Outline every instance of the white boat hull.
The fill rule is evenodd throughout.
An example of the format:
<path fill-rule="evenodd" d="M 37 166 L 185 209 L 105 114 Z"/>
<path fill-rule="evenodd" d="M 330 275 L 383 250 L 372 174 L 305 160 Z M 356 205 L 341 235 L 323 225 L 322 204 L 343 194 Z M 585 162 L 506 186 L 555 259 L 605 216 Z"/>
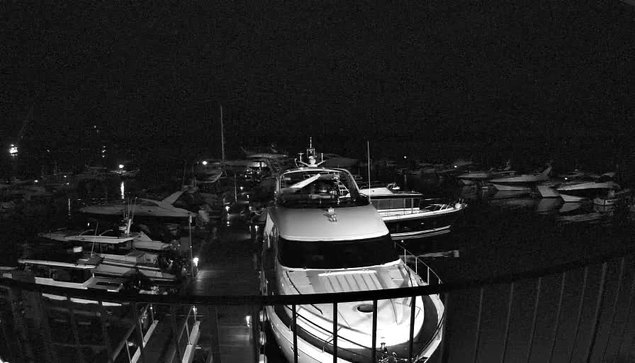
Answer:
<path fill-rule="evenodd" d="M 274 307 L 268 306 L 266 309 L 267 317 L 276 341 L 278 345 L 288 362 L 294 362 L 294 332 L 277 314 Z M 305 340 L 296 331 L 298 359 L 298 363 L 314 363 L 333 362 L 333 354 Z M 422 352 L 412 352 L 420 358 L 418 361 L 427 361 L 438 348 L 441 342 L 443 329 L 438 329 L 436 334 L 431 341 Z M 438 295 L 425 296 L 435 307 L 436 313 L 440 315 L 444 313 L 443 304 Z M 348 360 L 341 358 L 338 354 L 337 362 L 343 363 L 354 362 L 358 362 L 361 360 Z M 376 343 L 377 357 L 380 357 L 380 343 Z M 338 341 L 338 349 L 345 350 L 340 346 L 345 345 L 345 341 Z M 298 327 L 302 326 L 301 319 L 297 319 Z M 367 354 L 370 354 L 370 347 L 366 347 L 368 348 Z M 360 355 L 358 358 L 363 360 L 364 357 Z M 422 299 L 418 298 L 419 302 Z"/>
<path fill-rule="evenodd" d="M 574 203 L 583 201 L 589 199 L 585 197 L 576 196 L 567 194 L 560 193 L 560 195 L 564 202 L 569 203 Z"/>
<path fill-rule="evenodd" d="M 527 186 L 523 184 L 504 184 L 492 183 L 497 190 L 502 191 L 516 191 L 531 192 L 531 187 Z"/>

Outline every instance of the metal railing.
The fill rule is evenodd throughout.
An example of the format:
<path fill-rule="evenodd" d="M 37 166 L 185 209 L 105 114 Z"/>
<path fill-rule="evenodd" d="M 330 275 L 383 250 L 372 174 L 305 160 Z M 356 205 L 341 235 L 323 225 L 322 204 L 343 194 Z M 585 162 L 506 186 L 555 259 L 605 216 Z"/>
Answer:
<path fill-rule="evenodd" d="M 267 334 L 267 325 L 262 312 L 266 306 L 287 306 L 295 313 L 301 304 L 330 304 L 336 312 L 343 302 L 372 301 L 377 307 L 377 301 L 440 294 L 445 306 L 445 330 L 441 344 L 427 362 L 635 362 L 635 317 L 633 298 L 635 294 L 635 249 L 631 245 L 620 252 L 521 273 L 463 282 L 433 283 L 439 278 L 421 265 L 415 270 L 431 284 L 423 287 L 330 294 L 279 296 L 187 296 L 123 295 L 82 290 L 78 291 L 6 279 L 0 279 L 0 359 L 11 362 L 187 362 L 284 361 L 274 338 Z M 100 304 L 51 303 L 42 298 L 42 293 L 95 300 Z M 299 350 L 296 315 L 292 313 L 292 343 L 293 361 L 303 361 L 303 352 Z M 370 361 L 388 359 L 376 342 L 376 307 L 373 314 L 373 344 Z M 331 344 L 335 363 L 342 341 L 337 337 L 338 319 L 334 319 Z M 122 302 L 124 307 L 115 310 L 102 306 L 105 301 Z M 416 357 L 411 344 L 407 357 Z M 231 339 L 238 339 L 241 348 L 232 345 Z M 226 325 L 232 325 L 241 329 L 227 330 Z M 242 352 L 242 358 L 235 357 Z"/>

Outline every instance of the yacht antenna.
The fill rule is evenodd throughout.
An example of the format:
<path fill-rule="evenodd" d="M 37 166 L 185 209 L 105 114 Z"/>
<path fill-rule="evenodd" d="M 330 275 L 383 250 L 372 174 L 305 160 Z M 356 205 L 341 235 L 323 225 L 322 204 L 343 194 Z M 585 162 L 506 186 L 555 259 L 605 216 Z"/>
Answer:
<path fill-rule="evenodd" d="M 316 167 L 320 165 L 325 161 L 318 162 L 320 163 L 317 162 L 315 150 L 312 145 L 312 137 L 310 137 L 310 140 L 309 147 L 307 150 L 307 161 L 309 162 L 302 162 L 301 157 L 302 153 L 299 153 L 300 157 L 300 159 L 297 163 L 307 167 Z"/>
<path fill-rule="evenodd" d="M 367 157 L 368 181 L 368 194 L 369 202 L 371 199 L 371 195 L 370 197 L 371 191 L 371 168 L 370 149 L 369 142 L 367 139 Z"/>
<path fill-rule="evenodd" d="M 224 135 L 223 116 L 223 109 L 222 104 L 219 103 L 220 109 L 220 114 L 221 134 L 221 156 L 223 164 L 224 166 L 225 160 L 225 154 Z"/>

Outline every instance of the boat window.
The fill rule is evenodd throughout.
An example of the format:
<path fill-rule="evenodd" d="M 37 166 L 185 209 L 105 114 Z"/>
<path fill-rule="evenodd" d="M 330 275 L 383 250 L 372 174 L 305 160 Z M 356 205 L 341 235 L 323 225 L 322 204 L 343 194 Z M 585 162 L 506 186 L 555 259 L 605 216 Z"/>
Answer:
<path fill-rule="evenodd" d="M 31 271 L 34 275 L 35 277 L 50 278 L 50 270 L 48 266 L 42 265 L 34 265 L 29 264 L 25 265 L 25 271 Z"/>
<path fill-rule="evenodd" d="M 56 281 L 78 283 L 83 283 L 89 279 L 92 275 L 88 269 L 62 268 L 51 268 L 51 278 Z"/>
<path fill-rule="evenodd" d="M 341 241 L 296 241 L 280 238 L 279 262 L 284 266 L 294 268 L 332 269 L 347 268 L 352 268 L 385 264 L 399 259 L 389 235 L 368 239 Z"/>

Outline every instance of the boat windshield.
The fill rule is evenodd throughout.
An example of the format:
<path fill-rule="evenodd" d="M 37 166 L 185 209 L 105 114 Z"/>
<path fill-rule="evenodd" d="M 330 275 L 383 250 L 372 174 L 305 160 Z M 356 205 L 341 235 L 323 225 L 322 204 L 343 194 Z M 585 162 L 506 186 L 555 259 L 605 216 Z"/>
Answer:
<path fill-rule="evenodd" d="M 368 198 L 360 194 L 356 184 L 352 176 L 346 170 L 331 169 L 327 170 L 323 169 L 309 170 L 311 169 L 289 172 L 284 174 L 280 177 L 277 198 L 277 202 L 285 207 L 296 208 L 316 207 L 320 208 L 332 206 L 344 207 L 366 205 L 369 203 Z"/>
<path fill-rule="evenodd" d="M 384 264 L 398 260 L 399 256 L 394 248 L 389 234 L 381 237 L 366 239 L 338 241 L 296 241 L 280 238 L 279 260 L 282 265 L 291 268 L 333 269 L 365 267 Z"/>

